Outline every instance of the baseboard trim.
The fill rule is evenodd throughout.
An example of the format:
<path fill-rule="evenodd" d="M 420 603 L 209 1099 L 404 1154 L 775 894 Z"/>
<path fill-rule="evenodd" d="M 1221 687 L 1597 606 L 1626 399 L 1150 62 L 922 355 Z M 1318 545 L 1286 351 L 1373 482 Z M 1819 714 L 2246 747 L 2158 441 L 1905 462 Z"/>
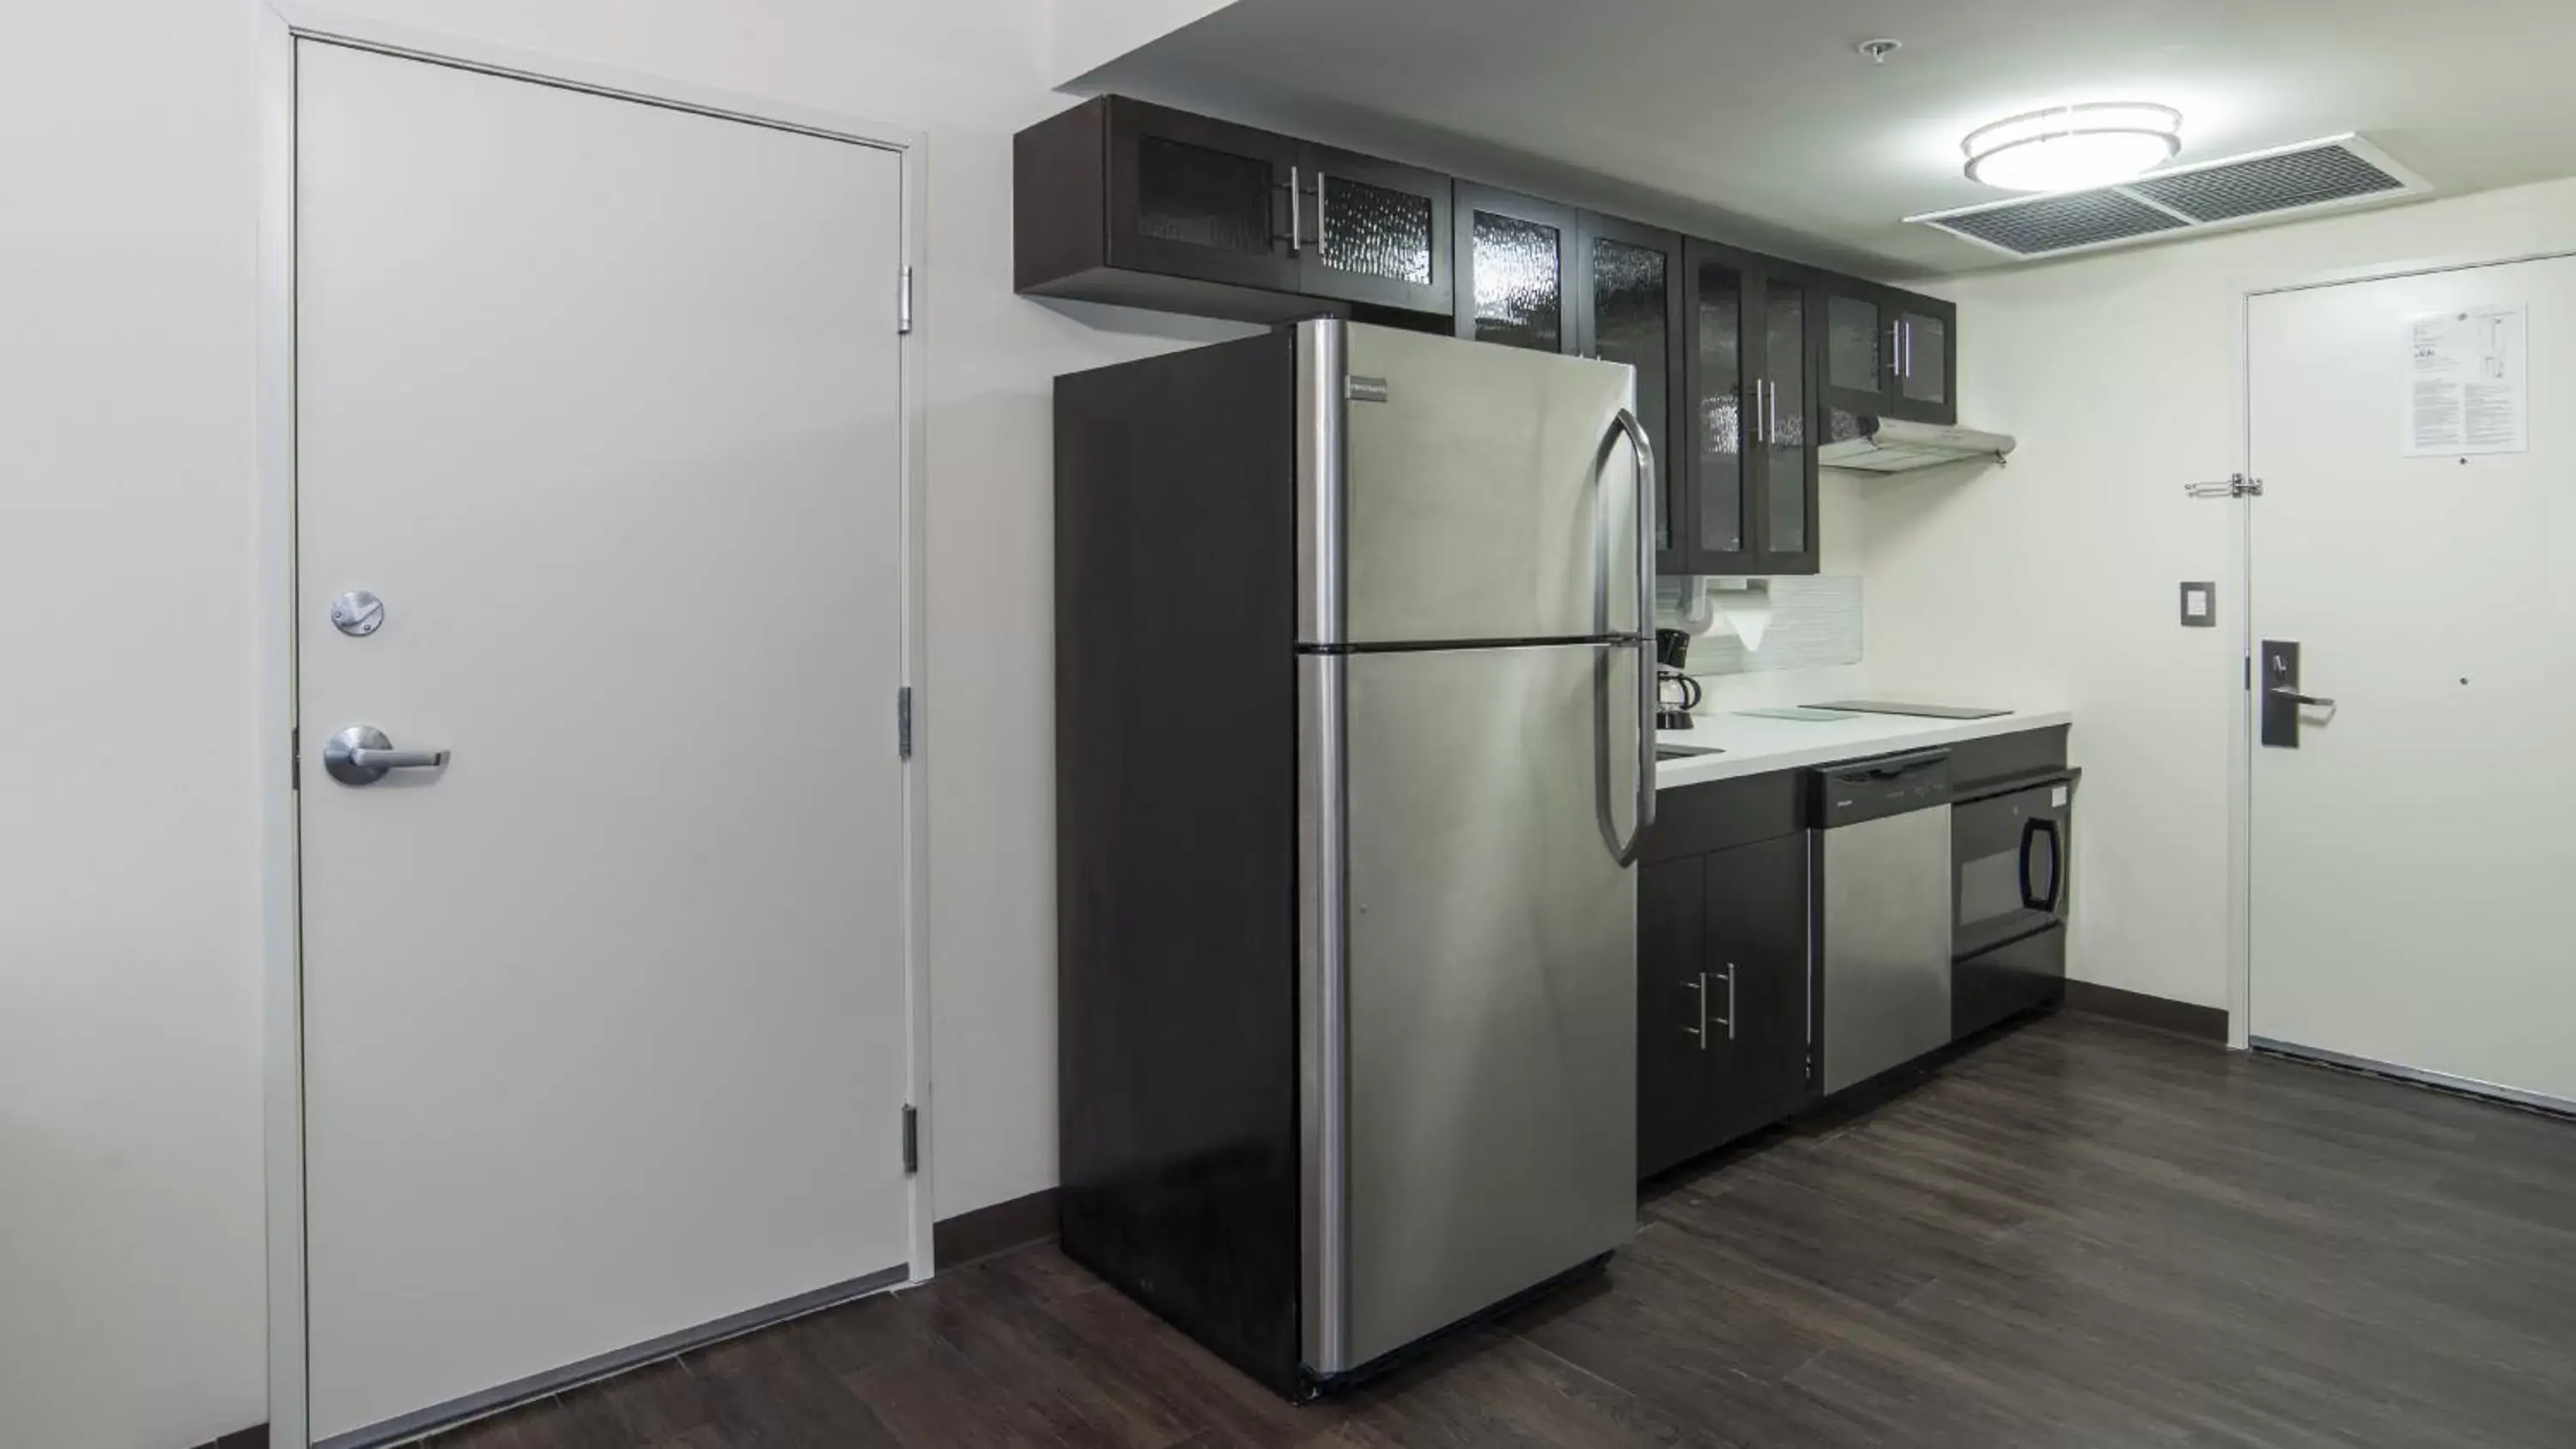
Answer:
<path fill-rule="evenodd" d="M 2225 1008 L 2198 1005 L 2090 982 L 2070 980 L 2065 983 L 2064 1010 L 2106 1018 L 2224 1045 L 2228 1040 L 2229 1017 Z"/>
<path fill-rule="evenodd" d="M 1049 1240 L 1057 1235 L 1056 1189 L 1049 1188 L 935 1222 L 933 1232 L 933 1259 L 939 1271 L 959 1267 L 1027 1244 Z"/>
<path fill-rule="evenodd" d="M 896 1265 L 877 1272 L 741 1312 L 690 1329 L 686 1329 L 321 1440 L 314 1449 L 374 1449 L 425 1437 L 492 1415 L 525 1402 L 570 1389 L 864 1297 L 904 1283 L 910 1277 L 909 1265 Z"/>

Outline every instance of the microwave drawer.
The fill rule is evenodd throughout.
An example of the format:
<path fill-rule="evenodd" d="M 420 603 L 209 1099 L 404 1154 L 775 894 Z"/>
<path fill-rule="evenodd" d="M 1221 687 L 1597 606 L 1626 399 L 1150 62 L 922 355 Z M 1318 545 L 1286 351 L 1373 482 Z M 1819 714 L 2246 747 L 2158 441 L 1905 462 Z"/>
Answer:
<path fill-rule="evenodd" d="M 2064 921 L 2071 884 L 2072 843 L 2072 798 L 2077 778 L 2072 771 L 1954 806 L 1952 814 L 1953 959 L 1962 961 Z"/>

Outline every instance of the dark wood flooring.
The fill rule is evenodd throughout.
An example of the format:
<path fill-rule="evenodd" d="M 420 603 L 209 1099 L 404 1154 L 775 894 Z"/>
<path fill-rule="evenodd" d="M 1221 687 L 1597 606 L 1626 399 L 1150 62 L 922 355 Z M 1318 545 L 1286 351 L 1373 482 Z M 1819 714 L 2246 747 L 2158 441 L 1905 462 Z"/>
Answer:
<path fill-rule="evenodd" d="M 2362 1077 L 2243 1055 L 2130 1027 L 2069 1016 L 2039 1021 L 1987 1043 L 1911 1093 L 1834 1127 L 1776 1137 L 1652 1189 L 1635 1240 L 1602 1278 L 1530 1309 L 1342 1402 L 1292 1409 L 1208 1356 L 1047 1246 L 1030 1247 L 873 1300 L 689 1355 L 440 1437 L 442 1449 L 946 1445 L 1282 1446 L 1701 1445 L 2576 1446 L 2576 1125 Z"/>

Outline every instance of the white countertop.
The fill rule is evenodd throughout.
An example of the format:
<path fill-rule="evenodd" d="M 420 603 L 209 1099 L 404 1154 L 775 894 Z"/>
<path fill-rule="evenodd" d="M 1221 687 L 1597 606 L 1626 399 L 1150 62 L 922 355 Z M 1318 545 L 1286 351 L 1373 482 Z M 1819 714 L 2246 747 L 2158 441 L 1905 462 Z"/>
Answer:
<path fill-rule="evenodd" d="M 1693 729 L 1661 733 L 1659 742 L 1675 746 L 1719 748 L 1724 753 L 1659 762 L 1657 789 L 1743 777 L 2070 724 L 2072 712 L 2061 709 L 2029 709 L 1977 720 L 1951 720 L 1889 715 L 1855 714 L 1826 723 L 1741 715 L 1728 708 L 1707 707 L 1694 716 Z"/>

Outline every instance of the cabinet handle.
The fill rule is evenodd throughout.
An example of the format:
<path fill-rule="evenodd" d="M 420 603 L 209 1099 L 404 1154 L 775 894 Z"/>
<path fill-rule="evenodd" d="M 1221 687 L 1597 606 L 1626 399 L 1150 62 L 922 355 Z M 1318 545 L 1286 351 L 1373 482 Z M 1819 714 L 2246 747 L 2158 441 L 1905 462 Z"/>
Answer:
<path fill-rule="evenodd" d="M 1317 224 L 1314 240 L 1319 253 L 1324 252 L 1326 231 L 1327 181 L 1325 173 L 1319 170 L 1317 174 L 1316 196 Z"/>
<path fill-rule="evenodd" d="M 1707 1050 L 1708 1040 L 1707 972 L 1700 972 L 1696 980 L 1682 982 L 1683 988 L 1695 991 L 1698 997 L 1698 1017 L 1699 1025 L 1695 1028 L 1685 1026 L 1684 1032 L 1695 1039 L 1703 1051 Z"/>
<path fill-rule="evenodd" d="M 1723 974 L 1727 1000 L 1725 1016 L 1715 1024 L 1726 1027 L 1728 1040 L 1733 1041 L 1736 1036 L 1735 1018 L 1736 1012 L 1735 963 L 1729 962 Z M 1703 1026 L 1701 1034 L 1703 1049 L 1706 1045 L 1706 973 L 1702 973 Z"/>
<path fill-rule="evenodd" d="M 1777 413 L 1777 383 L 1776 379 L 1769 381 L 1768 390 L 1769 399 L 1765 427 L 1766 440 L 1776 446 L 1779 440 L 1779 433 Z"/>
<path fill-rule="evenodd" d="M 1903 376 L 1903 328 L 1901 322 L 1891 319 L 1889 331 L 1888 367 L 1892 380 Z"/>
<path fill-rule="evenodd" d="M 1729 961 L 1726 973 L 1727 997 L 1726 1024 L 1729 1041 L 1736 1039 L 1736 966 Z"/>
<path fill-rule="evenodd" d="M 1302 235 L 1301 192 L 1299 168 L 1293 164 L 1289 169 L 1288 187 L 1291 210 L 1288 255 L 1293 258 L 1300 255 Z"/>

